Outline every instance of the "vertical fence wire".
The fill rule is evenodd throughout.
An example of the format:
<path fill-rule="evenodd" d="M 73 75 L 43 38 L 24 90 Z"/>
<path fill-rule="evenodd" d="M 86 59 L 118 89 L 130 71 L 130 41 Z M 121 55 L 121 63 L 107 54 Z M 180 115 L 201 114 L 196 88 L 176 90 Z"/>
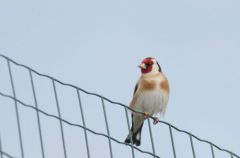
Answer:
<path fill-rule="evenodd" d="M 56 87 L 55 82 L 53 79 L 52 81 L 54 92 L 56 102 L 58 114 L 59 118 L 62 119 L 60 110 L 59 101 L 58 100 Z M 60 122 L 61 135 L 62 139 L 63 149 L 64 153 L 64 157 L 67 158 L 66 148 L 64 136 L 63 125 L 61 120 L 59 120 Z"/>
<path fill-rule="evenodd" d="M 212 158 L 215 158 L 214 149 L 212 144 L 210 144 L 211 148 Z"/>
<path fill-rule="evenodd" d="M 0 158 L 3 158 L 3 153 L 2 152 L 3 150 L 2 149 L 1 136 L 0 134 Z"/>
<path fill-rule="evenodd" d="M 106 125 L 107 133 L 108 137 L 110 137 L 110 133 L 107 119 L 105 106 L 103 98 L 101 98 L 102 104 L 104 115 Z M 110 138 L 108 138 L 109 142 L 109 143 L 110 157 L 113 158 L 112 147 Z"/>
<path fill-rule="evenodd" d="M 45 153 L 44 151 L 43 140 L 41 126 L 39 112 L 40 111 L 36 111 L 37 118 L 38 128 L 40 142 L 42 157 L 45 158 Z M 35 106 L 38 110 L 38 105 L 37 101 L 35 88 L 33 79 L 32 72 L 30 69 L 29 72 L 31 83 L 32 90 L 34 99 Z"/>
<path fill-rule="evenodd" d="M 123 104 L 112 101 L 109 99 L 97 94 L 88 92 L 77 87 L 73 85 L 64 83 L 50 76 L 45 75 L 37 72 L 29 67 L 20 64 L 0 54 L 0 56 L 6 59 L 9 73 L 12 92 L 12 96 L 8 96 L 14 100 L 17 129 L 17 132 L 19 141 L 21 157 L 20 155 L 19 158 L 23 158 L 25 157 L 24 153 L 24 149 L 22 133 L 20 121 L 20 115 L 18 107 L 19 102 L 17 100 L 16 91 L 14 81 L 14 74 L 11 67 L 12 63 L 25 68 L 29 70 L 33 94 L 35 105 L 38 123 L 38 127 L 41 146 L 42 153 L 42 157 L 45 158 L 44 148 L 43 141 L 40 118 L 38 107 L 37 98 L 35 89 L 34 84 L 34 80 L 32 72 L 37 74 L 41 76 L 45 76 L 52 81 L 54 92 L 56 103 L 60 125 L 62 142 L 64 154 L 64 157 L 67 158 L 67 153 L 64 135 L 63 124 L 63 120 L 61 114 L 58 97 L 57 95 L 56 82 L 62 85 L 66 85 L 71 87 L 76 88 L 78 96 L 79 104 L 80 109 L 83 122 L 85 138 L 86 146 L 87 150 L 88 158 L 90 158 L 90 154 L 88 141 L 87 132 L 86 126 L 84 118 L 83 110 L 80 95 L 80 91 L 87 93 L 87 94 L 96 96 L 101 98 L 104 116 L 107 132 L 108 139 L 109 143 L 110 157 L 113 158 L 113 153 L 112 149 L 111 140 L 115 140 L 110 137 L 110 133 L 108 123 L 104 100 L 108 100 L 110 102 L 114 104 L 118 104 L 124 107 L 126 115 L 128 125 L 128 129 L 130 132 L 129 116 L 128 118 L 127 108 Z M 181 130 L 170 124 L 165 122 L 168 125 L 170 133 L 173 153 L 174 158 L 177 158 L 176 153 L 173 135 L 172 129 L 176 129 L 177 131 L 182 132 L 189 134 L 193 156 L 193 158 L 197 158 L 196 157 L 193 141 L 193 137 L 200 141 L 208 143 L 210 145 L 212 158 L 215 158 L 214 148 L 230 153 L 231 158 L 238 157 L 237 155 L 225 149 L 223 149 L 208 141 L 199 138 L 188 132 Z M 153 153 L 148 152 L 154 157 L 159 157 L 155 153 L 155 151 L 150 121 L 148 118 L 148 124 L 149 130 L 152 146 Z M 0 139 L 0 158 L 7 157 L 14 157 L 7 153 L 3 152 L 1 138 Z M 132 157 L 135 158 L 134 149 L 141 151 L 140 149 L 133 146 L 132 139 L 131 140 Z"/>
<path fill-rule="evenodd" d="M 176 158 L 176 154 L 174 142 L 172 130 L 171 126 L 169 126 L 169 128 L 171 140 L 172 147 L 174 158 Z"/>
<path fill-rule="evenodd" d="M 135 155 L 133 145 L 132 134 L 133 134 L 130 129 L 130 126 L 128 112 L 126 106 L 125 109 L 124 107 L 125 111 L 127 122 L 128 129 L 130 137 L 131 145 L 132 154 L 132 158 L 135 158 Z"/>
<path fill-rule="evenodd" d="M 86 128 L 85 119 L 84 118 L 84 114 L 82 106 L 81 97 L 78 89 L 76 89 L 78 98 L 79 105 L 82 119 L 84 129 L 85 141 L 86 145 L 87 153 L 88 158 L 90 158 L 89 144 L 88 141 L 87 132 L 85 128 Z"/>
<path fill-rule="evenodd" d="M 154 144 L 152 132 L 150 121 L 149 117 L 147 120 L 148 120 L 148 124 L 150 137 L 151 141 L 152 149 L 154 156 L 154 158 L 156 157 Z"/>
<path fill-rule="evenodd" d="M 17 123 L 18 133 L 20 145 L 21 153 L 21 157 L 24 158 L 24 154 L 23 143 L 22 138 L 21 127 L 19 115 L 19 111 L 18 109 L 17 102 L 18 101 L 14 100 L 15 108 Z M 10 61 L 8 59 L 7 62 L 10 78 L 11 84 L 12 89 L 13 97 L 16 98 L 16 94 L 14 85 L 12 72 L 11 67 Z"/>
<path fill-rule="evenodd" d="M 191 145 L 193 156 L 193 158 L 196 158 L 194 146 L 192 136 L 190 135 L 189 134 Z"/>

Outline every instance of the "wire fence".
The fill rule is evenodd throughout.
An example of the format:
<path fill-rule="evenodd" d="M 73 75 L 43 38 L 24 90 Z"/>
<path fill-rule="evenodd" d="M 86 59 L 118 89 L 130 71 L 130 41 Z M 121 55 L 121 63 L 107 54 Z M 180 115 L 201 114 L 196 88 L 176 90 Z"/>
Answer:
<path fill-rule="evenodd" d="M 231 158 L 240 158 L 238 155 L 228 150 L 224 149 L 209 141 L 201 139 L 189 132 L 180 129 L 165 121 L 160 121 L 160 126 L 165 129 L 167 135 L 163 137 L 169 137 L 168 142 L 161 140 L 162 145 L 167 147 L 167 153 L 163 155 L 163 151 L 159 152 L 159 144 L 156 143 L 155 134 L 164 132 L 160 131 L 154 131 L 160 129 L 152 129 L 150 121 L 154 117 L 150 117 L 147 121 L 149 138 L 150 146 L 137 147 L 131 144 L 133 143 L 127 144 L 123 143 L 124 137 L 114 136 L 113 128 L 110 126 L 116 126 L 116 124 L 111 124 L 110 113 L 110 108 L 122 108 L 125 119 L 121 118 L 116 118 L 119 119 L 124 120 L 122 124 L 118 123 L 128 128 L 125 129 L 127 135 L 130 128 L 130 121 L 128 111 L 133 111 L 137 113 L 144 114 L 133 110 L 123 104 L 111 100 L 98 94 L 88 92 L 76 86 L 62 82 L 50 76 L 42 74 L 27 66 L 18 63 L 3 55 L 0 55 L 0 70 L 5 66 L 7 70 L 5 74 L 6 79 L 10 84 L 10 89 L 7 94 L 0 89 L 0 99 L 7 99 L 14 102 L 14 110 L 11 111 L 11 116 L 15 115 L 16 131 L 17 135 L 13 136 L 19 140 L 14 139 L 12 142 L 15 146 L 11 147 L 5 137 L 12 128 L 6 127 L 3 125 L 12 123 L 4 118 L 4 123 L 0 124 L 0 158 L 14 158 L 28 158 L 29 152 L 32 146 L 28 146 L 24 143 L 31 135 L 25 131 L 21 121 L 22 114 L 25 113 L 20 110 L 24 107 L 31 111 L 32 117 L 36 117 L 36 127 L 37 131 L 34 137 L 35 140 L 31 142 L 33 144 L 38 143 L 38 155 L 34 155 L 34 157 L 43 157 L 41 158 L 51 157 L 48 150 L 52 151 L 52 147 L 47 146 L 47 138 L 44 137 L 44 132 L 46 136 L 46 130 L 43 129 L 44 125 L 44 116 L 52 120 L 55 120 L 59 130 L 55 130 L 54 132 L 58 131 L 60 142 L 53 142 L 53 145 L 57 145 L 61 144 L 61 149 L 57 149 L 62 151 L 61 156 L 65 158 L 71 157 L 70 150 L 72 145 L 68 145 L 70 141 L 78 141 L 73 139 L 69 140 L 68 141 L 66 132 L 68 131 L 67 126 L 71 127 L 75 127 L 83 131 L 83 137 L 81 137 L 81 141 L 84 145 L 85 149 L 81 149 L 79 153 L 86 152 L 85 156 L 76 154 L 74 157 L 85 157 L 89 158 L 98 157 L 102 157 L 93 153 L 98 149 L 94 149 L 92 144 L 98 144 L 108 151 L 107 157 L 123 157 L 117 153 L 116 149 L 121 149 L 121 152 L 128 150 L 128 157 L 151 157 L 158 158 L 171 157 L 175 158 L 182 157 L 182 152 L 178 152 L 182 149 L 181 145 L 189 146 L 188 150 L 190 151 L 188 156 L 195 158 L 202 155 L 198 153 L 203 151 L 208 152 L 209 157 L 215 158 L 219 151 Z M 65 97 L 60 97 L 59 86 L 65 86 L 71 89 L 75 95 L 79 112 L 76 116 L 80 118 L 82 123 L 77 123 L 74 121 L 70 121 L 63 116 L 64 112 L 61 105 L 61 99 Z M 86 123 L 86 109 L 89 105 L 83 104 L 84 97 L 93 96 L 99 99 L 101 107 L 93 117 L 98 115 L 103 114 L 104 124 L 100 126 L 101 130 L 96 130 Z M 54 114 L 48 111 L 47 107 L 39 103 L 38 89 L 36 85 L 36 76 L 42 77 L 50 82 L 49 86 L 51 86 L 54 98 L 52 102 L 55 106 L 57 112 Z M 27 78 L 25 82 L 29 81 L 30 84 L 33 101 L 32 103 L 27 103 L 18 97 L 16 79 L 14 74 L 13 65 L 21 68 L 27 72 Z M 188 137 L 187 141 L 188 145 L 184 145 L 181 141 L 177 147 L 176 139 L 177 133 L 183 134 Z M 96 142 L 90 138 L 95 136 L 102 137 L 108 143 Z M 204 144 L 206 150 L 200 150 L 198 144 L 199 142 Z M 118 127 L 118 132 L 122 133 L 122 127 Z M 97 126 L 99 121 L 92 118 Z M 0 109 L 3 109 L 3 103 L 0 107 Z M 46 110 L 39 108 L 44 106 Z M 6 88 L 6 83 L 3 84 Z M 70 135 L 74 138 L 75 135 Z M 25 73 L 18 73 L 21 75 Z M 44 91 L 47 93 L 48 89 Z M 22 80 L 20 83 L 23 84 Z M 100 153 L 102 152 L 100 148 Z"/>

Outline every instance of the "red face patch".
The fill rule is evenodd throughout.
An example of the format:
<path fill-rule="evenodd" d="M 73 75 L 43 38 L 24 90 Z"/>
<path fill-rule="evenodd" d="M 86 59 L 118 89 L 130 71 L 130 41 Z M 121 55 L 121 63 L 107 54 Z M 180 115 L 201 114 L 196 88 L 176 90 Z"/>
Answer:
<path fill-rule="evenodd" d="M 148 73 L 152 71 L 152 65 L 154 64 L 151 58 L 147 58 L 143 60 L 142 63 L 146 65 L 146 69 L 141 69 L 141 71 L 143 74 Z"/>

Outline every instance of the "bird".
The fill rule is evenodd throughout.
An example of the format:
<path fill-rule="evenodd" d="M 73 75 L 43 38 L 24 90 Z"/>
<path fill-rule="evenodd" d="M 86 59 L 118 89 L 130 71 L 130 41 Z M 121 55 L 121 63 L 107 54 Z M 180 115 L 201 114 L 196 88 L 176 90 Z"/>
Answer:
<path fill-rule="evenodd" d="M 133 97 L 128 108 L 132 109 L 131 115 L 132 117 L 132 126 L 130 131 L 128 135 L 125 140 L 125 143 L 128 144 L 132 143 L 137 146 L 141 145 L 141 134 L 143 125 L 145 120 L 151 116 L 154 120 L 153 124 L 157 124 L 160 120 L 154 115 L 160 114 L 160 116 L 164 116 L 169 98 L 169 83 L 167 77 L 164 75 L 160 66 L 156 59 L 152 57 L 146 57 L 141 63 L 138 67 L 141 69 L 141 75 L 134 89 Z"/>

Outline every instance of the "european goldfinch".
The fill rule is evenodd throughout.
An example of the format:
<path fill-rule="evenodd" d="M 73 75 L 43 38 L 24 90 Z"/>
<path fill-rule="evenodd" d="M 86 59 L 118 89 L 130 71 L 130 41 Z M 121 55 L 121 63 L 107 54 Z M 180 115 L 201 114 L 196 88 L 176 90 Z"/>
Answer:
<path fill-rule="evenodd" d="M 159 113 L 162 115 L 165 113 L 169 97 L 169 86 L 168 81 L 164 74 L 163 74 L 160 66 L 156 60 L 155 58 L 150 57 L 146 58 L 145 58 L 139 66 L 141 70 L 141 76 L 138 81 L 135 87 L 134 94 L 129 107 L 135 111 L 139 112 L 144 113 L 144 115 L 134 112 L 132 112 L 132 125 L 131 130 L 125 141 L 127 144 L 131 142 L 131 135 L 132 137 L 132 143 L 138 146 L 141 144 L 141 132 L 143 125 L 145 119 L 149 116 L 153 116 Z M 154 124 L 158 123 L 159 121 L 157 117 L 154 117 Z"/>

